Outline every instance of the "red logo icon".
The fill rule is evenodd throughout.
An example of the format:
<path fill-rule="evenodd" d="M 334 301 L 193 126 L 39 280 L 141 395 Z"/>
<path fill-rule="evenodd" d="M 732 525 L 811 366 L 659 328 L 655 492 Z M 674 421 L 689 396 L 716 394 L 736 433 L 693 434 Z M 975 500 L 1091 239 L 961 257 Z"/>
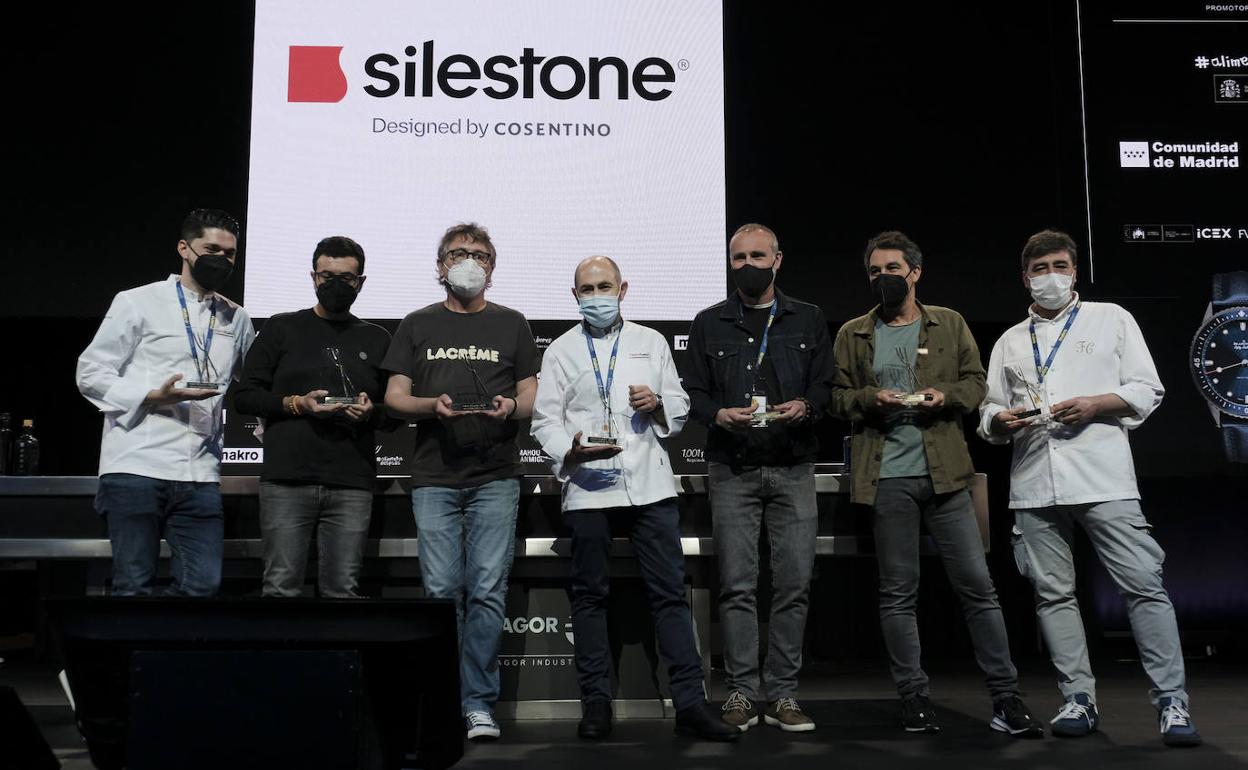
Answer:
<path fill-rule="evenodd" d="M 342 101 L 349 85 L 338 61 L 342 46 L 289 46 L 288 102 L 311 102 L 332 103 Z"/>

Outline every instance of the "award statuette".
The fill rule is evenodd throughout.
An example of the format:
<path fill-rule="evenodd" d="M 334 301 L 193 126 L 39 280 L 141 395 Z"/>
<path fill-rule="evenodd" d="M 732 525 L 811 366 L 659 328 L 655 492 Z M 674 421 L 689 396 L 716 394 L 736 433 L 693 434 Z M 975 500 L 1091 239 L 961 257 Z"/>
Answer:
<path fill-rule="evenodd" d="M 1015 375 L 1026 389 L 1030 401 L 1033 408 L 1019 413 L 1014 417 L 1019 420 L 1033 418 L 1038 418 L 1029 424 L 1043 424 L 1051 421 L 1051 413 L 1048 407 L 1044 402 L 1044 396 L 1035 385 L 1028 380 L 1022 367 L 1017 365 L 1012 368 Z"/>
<path fill-rule="evenodd" d="M 751 396 L 751 403 L 755 408 L 749 423 L 751 428 L 767 428 L 770 422 L 782 414 L 778 411 L 770 409 L 764 384 L 760 381 L 760 377 L 756 373 Z"/>
<path fill-rule="evenodd" d="M 478 412 L 491 411 L 494 407 L 483 382 L 476 370 L 468 360 L 460 358 L 468 369 L 473 380 L 474 391 L 457 391 L 453 397 L 452 410 L 458 412 Z"/>
<path fill-rule="evenodd" d="M 913 407 L 925 402 L 933 400 L 933 395 L 929 393 L 918 393 L 914 392 L 918 386 L 918 379 L 917 372 L 908 352 L 903 346 L 897 346 L 894 353 L 904 366 L 906 378 L 902 388 L 905 392 L 899 395 L 899 400 L 908 407 Z"/>
<path fill-rule="evenodd" d="M 581 431 L 584 444 L 591 446 L 618 446 L 620 442 L 619 437 L 621 433 L 618 426 L 618 422 L 615 416 L 604 412 L 601 418 L 593 420 Z"/>
<path fill-rule="evenodd" d="M 346 372 L 341 357 L 340 349 L 331 346 L 325 348 L 325 352 L 332 362 L 337 372 L 339 383 L 341 390 L 341 395 L 328 395 L 322 398 L 321 402 L 328 405 L 343 404 L 355 404 L 359 401 L 354 386 Z"/>
<path fill-rule="evenodd" d="M 208 328 L 202 344 L 197 340 L 193 331 L 182 285 L 180 282 L 175 282 L 193 363 L 196 369 L 196 379 L 180 381 L 182 388 L 221 391 L 226 389 L 220 381 L 219 373 L 211 359 L 210 353 L 215 331 L 217 299 L 214 295 L 209 309 L 210 317 Z M 198 352 L 202 349 L 205 360 L 201 363 Z"/>

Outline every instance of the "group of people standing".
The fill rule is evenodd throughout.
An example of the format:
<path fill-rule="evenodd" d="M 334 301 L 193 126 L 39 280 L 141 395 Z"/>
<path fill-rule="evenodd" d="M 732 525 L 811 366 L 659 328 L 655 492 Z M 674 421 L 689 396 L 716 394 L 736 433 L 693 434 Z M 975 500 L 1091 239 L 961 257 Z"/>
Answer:
<path fill-rule="evenodd" d="M 683 382 L 662 334 L 623 318 L 628 282 L 613 259 L 591 255 L 575 267 L 571 293 L 583 319 L 539 353 L 525 317 L 486 299 L 499 254 L 486 230 L 472 223 L 448 228 L 437 246 L 436 269 L 446 299 L 405 316 L 394 335 L 350 313 L 366 281 L 364 249 L 348 237 L 325 237 L 311 253 L 313 307 L 272 317 L 257 337 L 245 309 L 219 294 L 237 258 L 238 224 L 224 211 L 198 209 L 182 222 L 179 275 L 118 294 L 77 366 L 79 389 L 105 415 L 97 505 L 113 543 L 113 594 L 151 594 L 162 536 L 170 547 L 171 595 L 212 596 L 220 584 L 223 528 L 220 488 L 223 390 L 235 379 L 235 411 L 258 417 L 265 451 L 260 490 L 265 596 L 300 596 L 314 536 L 321 597 L 357 597 L 375 483 L 375 432 L 398 418 L 416 423 L 411 495 L 425 594 L 455 600 L 459 618 L 461 699 L 468 739 L 497 739 L 498 660 L 523 470 L 516 441 L 522 419 L 552 462 L 571 539 L 571 600 L 584 739 L 604 738 L 612 729 L 611 655 L 607 627 L 611 539 L 624 533 L 633 545 L 668 672 L 677 732 L 712 740 L 734 740 L 760 721 L 792 733 L 816 728 L 797 700 L 817 529 L 814 422 L 829 415 L 851 423 L 851 499 L 873 509 L 881 625 L 905 731 L 937 732 L 916 624 L 921 522 L 931 534 L 961 606 L 992 701 L 991 728 L 1013 736 L 1040 737 L 1045 730 L 1024 704 L 968 488 L 974 473 L 961 422 L 978 409 L 983 439 L 1014 445 L 1010 496 L 1017 567 L 1035 586 L 1038 619 L 1065 700 L 1048 727 L 1055 735 L 1084 736 L 1099 726 L 1095 687 L 1074 588 L 1072 529 L 1081 525 L 1123 594 L 1167 745 L 1196 745 L 1174 612 L 1161 580 L 1162 554 L 1141 511 L 1127 437 L 1161 402 L 1163 389 L 1133 316 L 1117 305 L 1085 301 L 1074 290 L 1078 249 L 1063 232 L 1037 232 L 1022 250 L 1022 282 L 1034 299 L 1025 319 L 996 341 L 987 371 L 962 315 L 916 299 L 925 260 L 916 244 L 899 231 L 870 239 L 862 259 L 876 305 L 831 336 L 820 307 L 790 297 L 775 286 L 784 258 L 775 232 L 760 224 L 742 225 L 730 239 L 727 258 L 736 291 L 693 319 Z M 690 418 L 704 424 L 728 697 L 710 705 L 685 593 L 676 485 L 663 441 L 679 433 Z M 757 608 L 762 527 L 770 544 L 771 592 L 764 657 Z"/>

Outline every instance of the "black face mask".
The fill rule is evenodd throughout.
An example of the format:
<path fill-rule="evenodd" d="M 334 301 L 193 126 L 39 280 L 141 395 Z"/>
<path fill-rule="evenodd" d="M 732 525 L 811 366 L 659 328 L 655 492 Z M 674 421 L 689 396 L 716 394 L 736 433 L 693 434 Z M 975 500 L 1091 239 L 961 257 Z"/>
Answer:
<path fill-rule="evenodd" d="M 872 295 L 879 303 L 883 307 L 887 309 L 894 309 L 899 307 L 904 301 L 909 292 L 909 285 L 904 276 L 882 273 L 872 279 L 870 286 Z"/>
<path fill-rule="evenodd" d="M 334 314 L 343 313 L 350 309 L 358 295 L 358 291 L 344 280 L 328 280 L 316 288 L 316 294 L 319 304 L 328 312 Z"/>
<path fill-rule="evenodd" d="M 734 281 L 739 289 L 748 296 L 755 297 L 761 296 L 771 284 L 774 278 L 774 272 L 772 268 L 762 268 L 747 264 L 739 268 L 733 269 L 732 274 Z"/>
<path fill-rule="evenodd" d="M 198 255 L 195 262 L 191 266 L 191 274 L 195 281 L 207 292 L 214 292 L 222 288 L 232 273 L 233 266 L 227 257 L 217 254 Z"/>

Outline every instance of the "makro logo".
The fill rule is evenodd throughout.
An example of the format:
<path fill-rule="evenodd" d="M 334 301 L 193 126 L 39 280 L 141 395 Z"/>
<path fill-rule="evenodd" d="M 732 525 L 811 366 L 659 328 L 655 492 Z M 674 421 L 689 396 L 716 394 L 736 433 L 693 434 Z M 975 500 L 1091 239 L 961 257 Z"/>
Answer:
<path fill-rule="evenodd" d="M 687 350 L 688 348 L 689 335 L 681 334 L 677 334 L 673 336 L 673 349 L 678 351 Z"/>
<path fill-rule="evenodd" d="M 226 463 L 253 464 L 258 464 L 263 462 L 263 448 L 223 448 L 222 461 Z"/>
<path fill-rule="evenodd" d="M 386 52 L 374 53 L 365 60 L 363 76 L 368 80 L 362 90 L 372 97 L 434 97 L 436 92 L 455 99 L 469 98 L 479 91 L 492 99 L 535 98 L 539 92 L 555 100 L 571 100 L 585 95 L 590 100 L 608 99 L 627 100 L 633 96 L 648 101 L 663 101 L 674 92 L 665 86 L 676 82 L 676 66 L 662 57 L 646 57 L 631 65 L 619 56 L 590 57 L 585 62 L 567 55 L 538 55 L 533 47 L 523 47 L 520 56 L 492 55 L 481 62 L 467 54 L 457 53 L 438 59 L 434 40 L 427 40 L 419 48 L 411 44 L 403 49 L 402 57 Z M 348 81 L 338 60 L 343 46 L 289 46 L 288 102 L 340 102 L 347 93 Z M 677 65 L 686 70 L 688 62 L 682 59 Z"/>
<path fill-rule="evenodd" d="M 1157 168 L 1161 169 L 1182 168 L 1203 169 L 1240 167 L 1239 142 L 1170 143 L 1161 141 L 1119 141 L 1121 168 Z"/>

